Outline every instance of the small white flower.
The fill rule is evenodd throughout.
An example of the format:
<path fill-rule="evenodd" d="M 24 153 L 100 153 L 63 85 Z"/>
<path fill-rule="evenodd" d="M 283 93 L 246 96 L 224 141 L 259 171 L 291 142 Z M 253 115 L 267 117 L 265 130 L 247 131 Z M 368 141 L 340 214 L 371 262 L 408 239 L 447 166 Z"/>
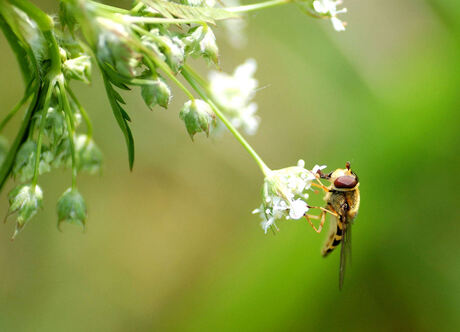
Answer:
<path fill-rule="evenodd" d="M 316 178 L 313 172 L 304 168 L 305 164 L 304 160 L 299 160 L 296 166 L 286 168 L 278 170 L 272 171 L 266 177 L 264 181 L 263 194 L 263 202 L 260 208 L 253 211 L 253 213 L 258 213 L 262 218 L 262 227 L 266 233 L 269 227 L 275 226 L 275 221 L 283 218 L 289 220 L 297 220 L 302 218 L 308 210 L 309 207 L 306 201 L 309 197 L 307 190 L 310 189 L 312 182 Z M 315 166 L 315 169 L 322 169 L 326 166 Z"/>
<path fill-rule="evenodd" d="M 290 211 L 289 214 L 290 218 L 294 219 L 298 219 L 302 218 L 309 208 L 306 202 L 299 198 L 291 203 Z"/>
<path fill-rule="evenodd" d="M 346 13 L 347 9 L 345 8 L 337 10 L 337 6 L 343 2 L 340 0 L 315 0 L 313 3 L 313 7 L 316 12 L 321 15 L 328 16 L 330 17 L 331 22 L 333 26 L 336 31 L 345 31 L 345 23 L 340 20 L 337 16 L 339 14 Z"/>
<path fill-rule="evenodd" d="M 221 72 L 213 71 L 209 74 L 210 88 L 212 94 L 217 103 L 222 107 L 225 114 L 236 128 L 241 128 L 248 134 L 252 135 L 256 132 L 260 121 L 259 117 L 255 114 L 257 110 L 257 104 L 251 101 L 255 94 L 258 82 L 253 76 L 258 65 L 254 59 L 248 59 L 246 62 L 236 68 L 233 75 Z"/>
<path fill-rule="evenodd" d="M 326 168 L 328 166 L 324 165 L 320 166 L 319 165 L 315 165 L 312 170 L 312 173 L 315 174 L 320 170 L 322 170 Z"/>

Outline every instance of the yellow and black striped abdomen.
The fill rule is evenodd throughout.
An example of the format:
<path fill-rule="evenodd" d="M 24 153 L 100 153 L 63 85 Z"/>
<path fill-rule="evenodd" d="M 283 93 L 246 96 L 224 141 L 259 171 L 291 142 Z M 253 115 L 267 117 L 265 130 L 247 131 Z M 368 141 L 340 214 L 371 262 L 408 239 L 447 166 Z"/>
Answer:
<path fill-rule="evenodd" d="M 345 224 L 338 218 L 336 218 L 336 222 L 332 224 L 331 223 L 331 228 L 329 237 L 322 250 L 322 254 L 324 257 L 326 256 L 331 252 L 341 243 L 343 236 L 344 228 Z"/>

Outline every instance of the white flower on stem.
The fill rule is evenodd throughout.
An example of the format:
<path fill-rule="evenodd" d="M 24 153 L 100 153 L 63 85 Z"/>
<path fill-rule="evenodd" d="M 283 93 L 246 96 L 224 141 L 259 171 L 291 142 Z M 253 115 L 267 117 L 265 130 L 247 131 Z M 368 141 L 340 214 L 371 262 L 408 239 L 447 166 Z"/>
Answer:
<path fill-rule="evenodd" d="M 254 59 L 248 59 L 246 62 L 236 68 L 233 75 L 221 72 L 213 71 L 209 74 L 210 90 L 214 99 L 223 109 L 225 115 L 236 128 L 241 128 L 248 134 L 253 135 L 257 130 L 260 120 L 255 114 L 257 110 L 257 104 L 252 101 L 259 83 L 253 76 L 258 65 Z M 221 129 L 224 126 L 220 125 Z"/>
<path fill-rule="evenodd" d="M 312 182 L 316 179 L 314 171 L 326 167 L 316 165 L 311 171 L 304 168 L 305 164 L 303 160 L 299 160 L 297 166 L 290 167 L 278 170 L 272 171 L 267 175 L 264 181 L 263 194 L 263 201 L 260 207 L 252 212 L 259 213 L 262 218 L 261 225 L 265 233 L 273 226 L 277 229 L 275 221 L 283 218 L 297 220 L 302 218 L 309 209 L 308 203 L 306 201 L 309 196 L 307 192 L 311 187 Z"/>
<path fill-rule="evenodd" d="M 247 24 L 245 19 L 239 18 L 233 18 L 224 20 L 219 23 L 223 26 L 228 41 L 232 47 L 239 49 L 244 47 L 247 43 L 247 38 L 245 33 L 245 29 Z M 224 8 L 227 7 L 237 7 L 241 5 L 240 0 L 226 0 Z M 222 7 L 220 3 L 216 2 L 216 7 Z"/>
<path fill-rule="evenodd" d="M 333 26 L 336 31 L 344 31 L 346 24 L 337 17 L 338 14 L 347 13 L 347 8 L 340 9 L 336 9 L 338 5 L 342 4 L 342 0 L 315 0 L 313 3 L 313 7 L 315 11 L 319 14 L 323 16 L 328 16 L 330 19 Z"/>

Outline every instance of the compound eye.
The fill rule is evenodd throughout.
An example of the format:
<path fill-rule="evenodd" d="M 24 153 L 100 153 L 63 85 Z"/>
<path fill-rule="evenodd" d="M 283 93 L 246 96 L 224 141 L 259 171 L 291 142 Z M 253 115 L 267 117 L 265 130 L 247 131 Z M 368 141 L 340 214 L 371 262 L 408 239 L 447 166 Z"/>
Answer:
<path fill-rule="evenodd" d="M 354 188 L 357 184 L 357 180 L 355 177 L 351 176 L 339 176 L 334 182 L 334 186 L 337 188 Z"/>

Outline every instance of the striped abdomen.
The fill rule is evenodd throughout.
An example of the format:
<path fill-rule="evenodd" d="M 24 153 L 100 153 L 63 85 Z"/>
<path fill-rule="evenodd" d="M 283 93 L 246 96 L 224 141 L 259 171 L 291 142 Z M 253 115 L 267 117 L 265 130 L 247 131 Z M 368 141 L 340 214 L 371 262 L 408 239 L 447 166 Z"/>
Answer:
<path fill-rule="evenodd" d="M 341 218 L 336 218 L 336 225 L 335 230 L 333 226 L 331 228 L 330 235 L 327 241 L 322 250 L 322 254 L 324 257 L 326 256 L 331 252 L 341 243 L 343 236 L 344 231 L 345 223 L 342 222 Z"/>

